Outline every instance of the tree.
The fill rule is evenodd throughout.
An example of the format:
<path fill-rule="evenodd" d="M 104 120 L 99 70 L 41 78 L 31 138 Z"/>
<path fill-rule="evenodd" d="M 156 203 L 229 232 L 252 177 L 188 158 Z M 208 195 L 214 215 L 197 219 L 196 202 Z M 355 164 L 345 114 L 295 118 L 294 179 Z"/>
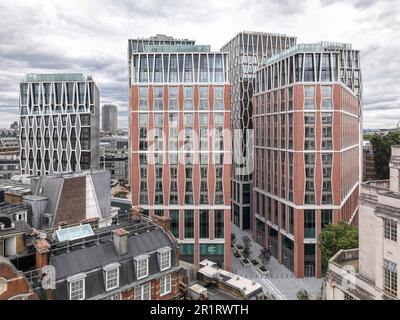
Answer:
<path fill-rule="evenodd" d="M 231 243 L 234 244 L 235 244 L 236 240 L 236 235 L 233 233 L 231 233 Z"/>
<path fill-rule="evenodd" d="M 343 221 L 342 221 L 337 224 L 330 224 L 324 227 L 319 236 L 319 245 L 321 252 L 322 267 L 325 271 L 328 266 L 328 260 L 332 257 L 340 250 L 358 248 L 358 230 L 355 226 L 350 225 Z"/>
<path fill-rule="evenodd" d="M 262 248 L 258 257 L 260 261 L 260 263 L 265 269 L 270 259 L 270 254 L 268 250 L 266 248 Z"/>
<path fill-rule="evenodd" d="M 389 179 L 389 163 L 391 155 L 391 146 L 393 145 L 400 144 L 400 132 L 390 132 L 385 135 L 374 135 L 370 136 L 370 141 L 372 145 L 375 161 L 375 170 L 377 179 Z"/>
<path fill-rule="evenodd" d="M 242 254 L 247 260 L 250 255 L 251 253 L 251 244 L 252 246 L 251 240 L 248 236 L 244 236 L 242 239 L 244 246 L 242 253 Z"/>
<path fill-rule="evenodd" d="M 309 293 L 304 289 L 302 289 L 297 292 L 296 296 L 298 300 L 309 300 Z"/>

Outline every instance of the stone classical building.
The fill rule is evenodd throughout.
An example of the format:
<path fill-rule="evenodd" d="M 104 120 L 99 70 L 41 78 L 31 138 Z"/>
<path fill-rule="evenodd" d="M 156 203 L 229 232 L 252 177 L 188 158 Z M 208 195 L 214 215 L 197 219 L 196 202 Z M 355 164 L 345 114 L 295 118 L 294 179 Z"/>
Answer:
<path fill-rule="evenodd" d="M 329 283 L 327 287 L 327 298 L 335 300 L 394 299 L 400 299 L 399 283 L 400 259 L 400 239 L 398 235 L 400 224 L 400 146 L 392 146 L 392 154 L 390 162 L 390 180 L 370 181 L 362 184 L 359 205 L 359 249 L 340 250 L 329 262 Z"/>

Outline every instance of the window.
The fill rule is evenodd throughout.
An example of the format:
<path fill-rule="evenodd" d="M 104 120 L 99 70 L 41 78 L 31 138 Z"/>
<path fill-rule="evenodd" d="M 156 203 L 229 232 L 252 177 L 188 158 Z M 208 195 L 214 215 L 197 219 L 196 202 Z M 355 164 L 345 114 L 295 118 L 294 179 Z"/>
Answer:
<path fill-rule="evenodd" d="M 139 257 L 135 259 L 136 265 L 136 276 L 138 280 L 144 278 L 148 276 L 148 256 L 143 256 L 145 257 Z"/>
<path fill-rule="evenodd" d="M 170 268 L 171 266 L 171 248 L 167 247 L 159 250 L 158 249 L 159 262 L 160 266 L 160 270 L 163 271 Z"/>
<path fill-rule="evenodd" d="M 305 57 L 304 76 L 304 81 L 315 81 L 314 72 L 314 66 L 313 55 L 311 54 L 306 54 Z"/>
<path fill-rule="evenodd" d="M 304 86 L 304 109 L 315 109 L 315 87 L 313 86 Z"/>
<path fill-rule="evenodd" d="M 222 110 L 224 109 L 223 100 L 223 87 L 221 86 L 218 86 L 214 87 L 214 110 Z"/>
<path fill-rule="evenodd" d="M 67 278 L 69 290 L 69 299 L 72 300 L 84 300 L 85 298 L 85 279 L 86 275 L 82 274 L 78 275 L 77 275 Z"/>
<path fill-rule="evenodd" d="M 209 109 L 208 103 L 209 99 L 208 94 L 208 87 L 206 86 L 200 86 L 199 89 L 199 110 L 205 110 Z"/>
<path fill-rule="evenodd" d="M 177 210 L 171 210 L 169 211 L 170 217 L 171 231 L 176 238 L 179 238 L 179 211 Z M 176 182 L 175 183 L 176 185 Z"/>
<path fill-rule="evenodd" d="M 332 87 L 330 86 L 323 86 L 321 87 L 322 95 L 322 109 L 331 109 L 333 108 L 332 101 Z"/>
<path fill-rule="evenodd" d="M 384 219 L 384 238 L 393 241 L 397 242 L 397 222 L 388 219 Z"/>
<path fill-rule="evenodd" d="M 169 87 L 169 110 L 178 110 L 178 87 Z"/>
<path fill-rule="evenodd" d="M 392 295 L 397 296 L 397 264 L 385 259 L 384 260 L 384 291 Z"/>
<path fill-rule="evenodd" d="M 185 210 L 185 238 L 194 238 L 194 214 L 193 210 Z"/>
<path fill-rule="evenodd" d="M 171 274 L 167 274 L 169 275 L 165 275 L 160 278 L 160 296 L 166 295 L 167 294 L 171 292 Z"/>
<path fill-rule="evenodd" d="M 139 87 L 139 110 L 148 110 L 148 87 Z"/>
<path fill-rule="evenodd" d="M 215 210 L 215 238 L 224 238 L 224 211 L 222 210 Z"/>
<path fill-rule="evenodd" d="M 149 282 L 146 283 L 140 286 L 135 287 L 135 300 L 150 300 L 151 298 L 151 283 Z"/>
<path fill-rule="evenodd" d="M 200 238 L 209 238 L 209 211 L 207 210 L 200 210 Z"/>
<path fill-rule="evenodd" d="M 105 298 L 104 300 L 122 300 L 122 295 L 119 291 L 118 293 L 115 293 Z"/>
<path fill-rule="evenodd" d="M 106 291 L 109 291 L 118 287 L 119 287 L 119 264 L 112 264 L 107 266 L 103 268 L 105 275 L 105 283 Z"/>
<path fill-rule="evenodd" d="M 332 224 L 333 222 L 333 214 L 332 210 L 328 209 L 325 209 L 321 210 L 321 229 L 322 229 L 329 224 Z"/>
<path fill-rule="evenodd" d="M 304 238 L 315 238 L 315 211 L 313 210 L 304 210 Z"/>

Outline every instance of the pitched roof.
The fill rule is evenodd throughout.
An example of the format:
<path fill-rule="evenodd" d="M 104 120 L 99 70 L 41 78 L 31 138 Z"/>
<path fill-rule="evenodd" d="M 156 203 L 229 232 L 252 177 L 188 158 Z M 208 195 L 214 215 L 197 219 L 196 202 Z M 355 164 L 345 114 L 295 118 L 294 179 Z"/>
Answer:
<path fill-rule="evenodd" d="M 76 250 L 58 255 L 54 255 L 50 257 L 50 263 L 56 270 L 56 276 L 57 280 L 63 279 L 71 275 L 88 272 L 105 266 L 111 263 L 131 260 L 135 257 L 144 254 L 154 253 L 157 249 L 168 246 L 170 247 L 174 244 L 172 241 L 162 229 L 157 228 L 152 230 L 135 235 L 130 235 L 128 238 L 128 253 L 124 255 L 119 256 L 115 249 L 112 241 L 97 245 Z M 149 273 L 151 274 L 151 260 Z M 153 272 L 157 272 L 154 268 Z"/>

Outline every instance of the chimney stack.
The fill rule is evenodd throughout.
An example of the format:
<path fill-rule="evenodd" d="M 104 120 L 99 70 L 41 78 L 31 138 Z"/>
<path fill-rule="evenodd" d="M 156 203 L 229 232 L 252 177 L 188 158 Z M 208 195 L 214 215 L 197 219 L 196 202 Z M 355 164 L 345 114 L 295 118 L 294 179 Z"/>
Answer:
<path fill-rule="evenodd" d="M 156 215 L 152 217 L 154 222 L 166 231 L 170 232 L 170 219 L 168 217 L 164 216 L 158 216 Z"/>
<path fill-rule="evenodd" d="M 36 251 L 35 255 L 36 267 L 37 269 L 41 269 L 49 264 L 49 259 L 50 245 L 45 239 L 41 239 L 36 242 L 35 247 Z"/>
<path fill-rule="evenodd" d="M 132 207 L 132 215 L 134 220 L 139 221 L 141 220 L 143 209 L 139 207 L 135 206 L 136 207 Z"/>
<path fill-rule="evenodd" d="M 120 228 L 113 231 L 113 241 L 115 249 L 119 256 L 124 255 L 128 253 L 128 234 L 129 234 L 125 229 L 121 228 Z"/>

